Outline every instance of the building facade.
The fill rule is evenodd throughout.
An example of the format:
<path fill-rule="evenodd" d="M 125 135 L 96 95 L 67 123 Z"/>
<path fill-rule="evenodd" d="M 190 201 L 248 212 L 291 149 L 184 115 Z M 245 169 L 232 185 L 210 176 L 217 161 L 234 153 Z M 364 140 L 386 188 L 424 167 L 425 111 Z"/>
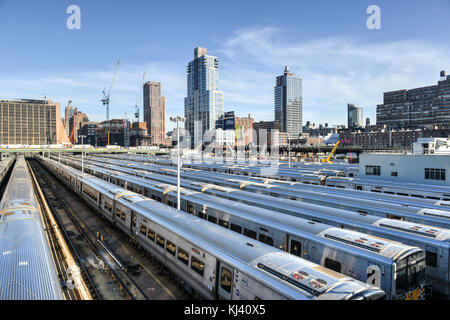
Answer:
<path fill-rule="evenodd" d="M 165 98 L 161 94 L 161 82 L 156 82 L 150 81 L 145 83 L 143 88 L 144 94 L 144 103 L 143 101 L 144 109 L 144 121 L 147 125 L 148 132 L 151 136 L 151 145 L 163 145 L 166 139 L 165 124 Z"/>
<path fill-rule="evenodd" d="M 384 125 L 394 129 L 421 129 L 436 125 L 445 126 L 450 126 L 450 76 L 446 76 L 444 71 L 441 71 L 441 79 L 436 85 L 418 88 L 401 90 L 384 93 L 384 103 L 377 106 L 377 124 Z"/>
<path fill-rule="evenodd" d="M 65 131 L 68 137 L 69 137 L 71 132 L 70 131 L 69 125 L 70 119 L 73 115 L 76 109 L 71 105 L 72 101 L 70 100 L 65 108 L 65 113 L 63 125 L 64 125 Z"/>
<path fill-rule="evenodd" d="M 98 122 L 89 121 L 85 123 L 84 122 L 78 133 L 78 140 L 79 142 L 84 144 L 88 144 L 95 147 L 97 146 L 97 134 Z M 84 136 L 83 140 L 80 136 Z"/>
<path fill-rule="evenodd" d="M 300 77 L 290 73 L 289 69 L 286 65 L 284 75 L 276 77 L 276 85 L 274 89 L 275 124 L 276 128 L 282 132 L 286 132 L 291 139 L 297 139 L 302 132 L 302 80 Z"/>
<path fill-rule="evenodd" d="M 104 121 L 99 123 L 97 131 L 97 142 L 98 146 L 116 145 L 124 147 L 130 147 L 130 121 L 123 119 L 111 119 L 113 120 Z"/>
<path fill-rule="evenodd" d="M 24 100 L 15 101 L 5 100 L 0 100 L 0 145 L 12 145 L 16 144 L 29 145 L 41 145 L 67 143 L 69 142 L 60 117 L 60 103 L 54 103 L 50 100 Z"/>
<path fill-rule="evenodd" d="M 198 47 L 194 49 L 194 59 L 187 65 L 187 96 L 185 99 L 185 113 L 186 121 L 185 126 L 190 136 L 192 146 L 196 143 L 200 142 L 206 130 L 215 129 L 216 122 L 223 113 L 223 93 L 218 90 L 218 83 L 219 77 L 218 73 L 219 67 L 219 63 L 217 57 L 207 55 L 207 49 Z"/>
<path fill-rule="evenodd" d="M 347 108 L 348 122 L 348 128 L 351 129 L 357 128 L 361 128 L 364 126 L 363 123 L 363 109 L 360 107 L 358 107 L 353 104 L 348 104 Z"/>
<path fill-rule="evenodd" d="M 87 114 L 86 114 L 75 109 L 75 110 L 72 116 L 69 120 L 69 129 L 70 135 L 69 133 L 70 142 L 73 144 L 80 144 L 82 140 L 78 138 L 80 134 L 79 132 L 84 125 L 89 122 L 89 118 L 88 118 Z"/>

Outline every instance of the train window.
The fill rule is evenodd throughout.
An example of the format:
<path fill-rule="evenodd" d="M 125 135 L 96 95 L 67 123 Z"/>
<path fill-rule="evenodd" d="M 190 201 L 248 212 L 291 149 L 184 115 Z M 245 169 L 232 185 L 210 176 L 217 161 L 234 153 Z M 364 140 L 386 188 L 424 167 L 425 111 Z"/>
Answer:
<path fill-rule="evenodd" d="M 221 273 L 221 280 L 220 282 L 221 288 L 230 293 L 231 291 L 231 287 L 232 273 L 227 268 L 223 267 L 222 266 Z"/>
<path fill-rule="evenodd" d="M 150 197 L 154 200 L 156 200 L 156 196 L 154 195 L 153 195 Z"/>
<path fill-rule="evenodd" d="M 153 241 L 155 240 L 155 232 L 153 230 L 149 229 L 148 228 L 148 232 L 147 237 Z"/>
<path fill-rule="evenodd" d="M 120 217 L 121 213 L 120 209 L 116 209 L 116 216 L 119 217 Z"/>
<path fill-rule="evenodd" d="M 167 251 L 174 256 L 175 256 L 176 252 L 176 245 L 172 243 L 169 241 L 167 241 L 166 246 L 166 251 Z"/>
<path fill-rule="evenodd" d="M 325 261 L 325 268 L 327 268 L 340 273 L 341 271 L 341 264 L 338 262 L 331 259 L 326 258 Z"/>
<path fill-rule="evenodd" d="M 124 222 L 126 219 L 126 213 L 124 212 L 122 212 L 120 217 Z"/>
<path fill-rule="evenodd" d="M 162 202 L 162 198 L 161 197 L 157 197 L 157 201 L 160 202 Z"/>
<path fill-rule="evenodd" d="M 209 215 L 208 216 L 208 221 L 212 222 L 213 223 L 217 224 L 217 218 L 213 216 Z"/>
<path fill-rule="evenodd" d="M 132 224 L 135 228 L 137 225 L 137 218 L 135 214 L 133 214 Z"/>
<path fill-rule="evenodd" d="M 219 225 L 223 227 L 228 228 L 229 224 L 227 221 L 219 219 Z"/>
<path fill-rule="evenodd" d="M 206 215 L 201 212 L 199 212 L 198 215 L 199 218 L 204 219 L 206 218 Z"/>
<path fill-rule="evenodd" d="M 192 204 L 189 202 L 187 202 L 187 209 L 186 211 L 190 214 L 195 214 L 195 212 L 193 204 Z"/>
<path fill-rule="evenodd" d="M 238 225 L 231 223 L 230 229 L 235 232 L 240 233 L 242 233 L 242 227 Z"/>
<path fill-rule="evenodd" d="M 156 240 L 157 244 L 161 247 L 164 248 L 165 240 L 165 238 L 158 234 Z"/>
<path fill-rule="evenodd" d="M 140 228 L 140 230 L 141 234 L 146 235 L 147 233 L 147 228 L 146 226 L 142 224 Z"/>
<path fill-rule="evenodd" d="M 172 207 L 173 205 L 174 204 L 170 201 L 167 201 L 167 205 Z"/>
<path fill-rule="evenodd" d="M 300 242 L 295 240 L 291 240 L 290 253 L 299 257 L 301 257 L 301 244 Z"/>
<path fill-rule="evenodd" d="M 373 175 L 380 176 L 380 166 L 376 166 L 368 165 L 366 167 L 366 175 Z"/>
<path fill-rule="evenodd" d="M 203 262 L 193 257 L 191 257 L 191 269 L 195 271 L 197 273 L 202 276 L 204 275 L 204 270 L 205 266 Z"/>
<path fill-rule="evenodd" d="M 251 238 L 256 240 L 257 238 L 257 233 L 255 231 L 248 229 L 244 228 L 244 235 Z"/>
<path fill-rule="evenodd" d="M 426 251 L 426 266 L 432 267 L 436 268 L 437 266 L 437 253 L 431 252 L 430 251 Z"/>
<path fill-rule="evenodd" d="M 391 176 L 396 177 L 398 176 L 398 173 L 396 172 L 391 172 Z"/>
<path fill-rule="evenodd" d="M 189 263 L 189 253 L 180 248 L 178 248 L 178 253 L 177 255 L 178 259 L 186 265 L 190 264 Z"/>
<path fill-rule="evenodd" d="M 259 241 L 260 241 L 271 246 L 273 246 L 273 240 L 272 238 L 262 234 L 260 234 L 259 237 Z"/>

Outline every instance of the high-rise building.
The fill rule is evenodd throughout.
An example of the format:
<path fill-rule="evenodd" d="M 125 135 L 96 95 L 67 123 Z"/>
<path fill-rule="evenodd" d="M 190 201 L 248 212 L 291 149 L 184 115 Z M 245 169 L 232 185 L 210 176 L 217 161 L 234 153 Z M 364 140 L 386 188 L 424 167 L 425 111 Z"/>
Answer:
<path fill-rule="evenodd" d="M 69 120 L 69 130 L 70 134 L 69 137 L 71 140 L 70 142 L 74 144 L 79 144 L 81 143 L 81 139 L 79 137 L 81 128 L 87 123 L 89 122 L 89 119 L 86 113 L 81 112 L 76 109 L 75 110 L 72 116 Z"/>
<path fill-rule="evenodd" d="M 151 136 L 151 145 L 161 145 L 165 143 L 166 136 L 165 127 L 165 97 L 161 96 L 161 82 L 156 82 L 150 81 L 144 84 L 144 122 L 146 122 L 148 132 Z"/>
<path fill-rule="evenodd" d="M 50 100 L 23 100 L 14 101 L 4 100 L 0 100 L 0 145 L 10 145 L 14 144 L 33 145 L 40 145 L 68 143 L 69 141 L 61 121 L 60 107 L 60 103 L 54 103 Z"/>
<path fill-rule="evenodd" d="M 218 73 L 219 63 L 217 58 L 213 56 L 207 55 L 207 49 L 198 47 L 194 49 L 194 59 L 187 65 L 187 96 L 185 99 L 185 113 L 186 121 L 185 126 L 190 135 L 192 146 L 196 142 L 201 141 L 203 135 L 206 130 L 211 130 L 215 128 L 216 122 L 223 113 L 223 93 L 218 90 Z M 201 123 L 196 124 L 197 121 L 201 121 Z"/>
<path fill-rule="evenodd" d="M 70 127 L 69 123 L 70 119 L 73 115 L 76 109 L 71 105 L 72 101 L 70 100 L 65 108 L 65 112 L 64 121 L 63 123 L 67 136 L 70 136 Z"/>
<path fill-rule="evenodd" d="M 296 139 L 302 132 L 302 78 L 289 72 L 287 65 L 283 75 L 276 78 L 276 85 L 274 89 L 275 119 L 275 126 L 282 132 L 286 132 L 291 139 Z"/>
<path fill-rule="evenodd" d="M 390 128 L 395 129 L 422 129 L 436 125 L 445 126 L 450 126 L 450 75 L 446 76 L 445 71 L 441 71 L 441 79 L 436 85 L 418 88 L 401 90 L 384 93 L 384 103 L 377 106 L 377 125 L 386 125 Z"/>
<path fill-rule="evenodd" d="M 347 110 L 348 120 L 348 127 L 349 129 L 358 128 L 362 128 L 363 126 L 363 109 L 360 107 L 358 107 L 353 104 L 348 104 Z"/>

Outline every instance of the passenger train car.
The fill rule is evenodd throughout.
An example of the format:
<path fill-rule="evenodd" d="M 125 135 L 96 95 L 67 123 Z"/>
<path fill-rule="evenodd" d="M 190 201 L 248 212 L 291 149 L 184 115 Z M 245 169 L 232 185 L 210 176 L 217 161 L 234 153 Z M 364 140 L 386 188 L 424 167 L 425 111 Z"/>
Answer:
<path fill-rule="evenodd" d="M 393 202 L 389 203 L 372 200 L 365 198 L 360 198 L 350 197 L 336 193 L 326 193 L 321 190 L 310 190 L 307 188 L 294 188 L 289 185 L 276 184 L 246 179 L 233 179 L 224 174 L 209 172 L 187 170 L 181 173 L 182 178 L 194 181 L 209 182 L 219 185 L 277 197 L 281 197 L 316 204 L 363 213 L 389 218 L 407 221 L 445 228 L 450 228 L 450 212 L 447 207 L 435 206 L 422 208 L 418 207 L 405 206 L 405 202 L 400 198 L 397 203 Z M 107 168 L 139 176 L 147 177 L 145 171 L 153 172 L 160 174 L 172 176 L 176 176 L 176 170 L 150 166 L 145 166 L 138 164 L 130 164 L 126 162 L 117 163 L 125 167 L 112 165 Z M 62 160 L 68 164 L 73 166 L 80 165 L 72 160 L 66 158 Z M 98 161 L 94 161 L 90 160 L 85 162 L 100 165 L 105 165 Z M 153 174 L 150 178 L 157 179 Z"/>
<path fill-rule="evenodd" d="M 280 216 L 278 212 L 260 208 L 256 211 L 254 207 L 183 188 L 181 195 L 181 210 L 228 229 L 324 266 L 335 271 L 371 284 L 375 284 L 385 291 L 389 299 L 423 298 L 425 293 L 425 254 L 423 250 L 386 239 L 372 237 L 355 231 L 345 230 L 287 215 Z M 174 186 L 90 165 L 85 165 L 85 172 L 173 207 L 177 207 L 177 197 Z M 415 273 L 405 277 L 403 273 L 408 263 L 415 266 Z M 380 270 L 376 275 L 372 274 L 374 269 Z M 63 174 L 62 169 L 56 168 L 60 175 Z"/>
<path fill-rule="evenodd" d="M 403 221 L 372 216 L 365 213 L 359 213 L 291 200 L 263 195 L 245 191 L 216 186 L 211 184 L 199 183 L 182 181 L 182 186 L 216 196 L 251 205 L 264 208 L 341 228 L 348 229 L 396 241 L 413 246 L 416 246 L 426 251 L 426 270 L 427 278 L 432 282 L 433 292 L 449 297 L 450 289 L 449 269 L 450 263 L 449 259 L 450 247 L 450 230 L 442 228 Z M 156 175 L 147 175 L 147 179 L 155 179 Z M 164 177 L 165 181 L 169 181 L 170 177 Z M 175 183 L 173 177 L 171 183 Z"/>
<path fill-rule="evenodd" d="M 0 184 L 2 184 L 4 179 L 12 165 L 13 165 L 15 158 L 16 157 L 10 156 L 5 158 L 0 161 Z"/>
<path fill-rule="evenodd" d="M 35 195 L 30 175 L 24 158 L 19 156 L 0 204 L 0 300 L 63 300 L 64 298 L 43 226 L 40 208 Z"/>
<path fill-rule="evenodd" d="M 305 260 L 239 234 L 225 229 L 217 225 L 182 212 L 153 200 L 114 185 L 98 178 L 85 174 L 49 159 L 39 158 L 46 167 L 79 194 L 93 207 L 142 247 L 153 254 L 181 280 L 186 288 L 206 299 L 240 299 L 244 300 L 265 299 L 297 299 L 301 300 L 330 299 L 336 300 L 345 299 L 382 299 L 386 294 L 380 289 L 366 284 Z"/>

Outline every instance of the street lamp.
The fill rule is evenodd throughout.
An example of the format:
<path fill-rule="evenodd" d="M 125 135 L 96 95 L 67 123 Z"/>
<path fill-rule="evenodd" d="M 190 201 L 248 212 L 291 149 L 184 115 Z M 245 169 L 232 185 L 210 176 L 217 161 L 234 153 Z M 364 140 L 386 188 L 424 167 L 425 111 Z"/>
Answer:
<path fill-rule="evenodd" d="M 180 129 L 179 126 L 179 122 L 185 122 L 187 118 L 179 116 L 178 116 L 176 117 L 170 117 L 170 121 L 172 122 L 176 122 L 177 124 L 177 209 L 180 210 L 180 171 L 181 167 L 180 154 L 180 138 L 179 133 Z"/>
<path fill-rule="evenodd" d="M 82 142 L 82 156 L 81 154 L 82 158 L 81 156 L 82 160 L 82 175 L 84 172 L 84 151 L 83 153 L 84 149 L 84 142 L 83 144 L 84 140 L 83 139 L 87 136 L 83 135 L 80 135 L 77 137 L 81 138 Z"/>

